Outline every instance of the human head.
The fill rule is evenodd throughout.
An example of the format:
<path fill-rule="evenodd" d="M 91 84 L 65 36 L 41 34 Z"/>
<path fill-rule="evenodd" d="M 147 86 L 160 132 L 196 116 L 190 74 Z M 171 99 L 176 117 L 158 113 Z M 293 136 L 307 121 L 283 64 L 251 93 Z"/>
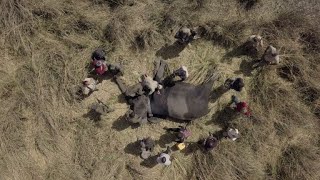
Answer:
<path fill-rule="evenodd" d="M 166 161 L 166 157 L 162 157 L 161 160 L 162 163 L 165 163 Z"/>
<path fill-rule="evenodd" d="M 236 129 L 230 128 L 227 132 L 229 138 L 234 141 L 239 137 L 239 133 L 238 129 Z"/>
<path fill-rule="evenodd" d="M 237 97 L 234 95 L 232 95 L 231 99 L 233 100 L 231 101 L 237 104 L 240 102 L 238 98 L 239 97 Z"/>
<path fill-rule="evenodd" d="M 177 135 L 177 138 L 181 140 L 184 140 L 184 134 L 181 132 L 180 131 Z"/>
<path fill-rule="evenodd" d="M 92 54 L 91 57 L 92 61 L 97 60 L 106 60 L 105 55 L 106 54 L 104 50 L 101 48 L 96 49 Z"/>
<path fill-rule="evenodd" d="M 97 67 L 101 67 L 103 64 L 104 63 L 100 60 L 96 60 L 94 64 L 96 68 Z"/>
<path fill-rule="evenodd" d="M 208 138 L 206 144 L 205 143 L 205 147 L 207 150 L 211 150 L 217 146 L 217 139 L 214 137 L 210 137 L 212 138 Z"/>
<path fill-rule="evenodd" d="M 84 80 L 83 82 L 82 80 L 83 85 L 85 86 L 89 85 L 89 81 L 88 80 Z"/>
<path fill-rule="evenodd" d="M 242 78 L 239 78 L 238 85 L 238 87 L 240 88 L 240 92 L 244 86 L 244 82 Z"/>

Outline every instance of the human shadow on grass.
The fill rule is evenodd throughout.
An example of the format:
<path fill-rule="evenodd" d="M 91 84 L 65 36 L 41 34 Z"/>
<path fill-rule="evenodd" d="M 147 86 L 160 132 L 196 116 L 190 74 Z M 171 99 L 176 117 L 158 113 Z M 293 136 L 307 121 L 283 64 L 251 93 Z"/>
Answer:
<path fill-rule="evenodd" d="M 98 81 L 98 83 L 102 83 L 103 80 L 109 80 L 113 78 L 114 76 L 111 72 L 107 71 L 106 73 L 102 75 L 98 75 L 93 71 L 88 73 L 88 78 L 92 78 Z"/>
<path fill-rule="evenodd" d="M 139 141 L 134 141 L 136 142 L 132 142 L 128 144 L 127 145 L 124 149 L 125 153 L 130 154 L 137 156 L 141 155 L 140 154 L 140 146 Z"/>
<path fill-rule="evenodd" d="M 130 122 L 126 121 L 126 119 L 125 115 L 124 115 L 120 117 L 115 121 L 114 121 L 112 125 L 112 129 L 114 129 L 118 131 L 122 131 L 130 127 L 133 129 L 135 129 L 139 127 L 141 125 L 137 124 L 134 124 Z"/>
<path fill-rule="evenodd" d="M 95 122 L 97 122 L 101 121 L 101 117 L 102 115 L 94 110 L 92 109 L 90 109 L 87 113 L 82 116 L 85 118 L 89 118 L 91 120 Z"/>
<path fill-rule="evenodd" d="M 247 54 L 245 52 L 244 50 L 242 44 L 241 46 L 234 48 L 230 51 L 228 52 L 222 57 L 221 62 L 226 63 L 230 63 L 232 62 L 232 58 L 237 57 L 243 56 Z"/>
<path fill-rule="evenodd" d="M 237 115 L 237 114 L 233 109 L 228 106 L 219 111 L 214 114 L 213 113 L 212 120 L 213 121 L 209 121 L 204 124 L 208 125 L 213 124 L 217 124 L 222 128 L 224 129 L 229 127 L 231 125 L 232 121 Z"/>
<path fill-rule="evenodd" d="M 169 144 L 173 142 L 175 138 L 175 135 L 173 133 L 167 132 L 165 129 L 163 133 L 160 137 L 159 140 L 158 139 L 156 143 L 159 144 L 160 147 L 162 148 L 166 148 L 167 146 L 167 144 Z"/>
<path fill-rule="evenodd" d="M 129 104 L 128 100 L 127 100 L 123 94 L 119 94 L 117 98 L 118 101 L 116 102 L 120 103 L 124 103 Z"/>
<path fill-rule="evenodd" d="M 252 59 L 257 59 L 259 55 L 259 53 L 258 51 L 254 49 L 249 49 L 245 47 L 248 46 L 247 42 L 237 47 L 232 49 L 232 50 L 228 52 L 222 57 L 221 62 L 224 62 L 231 63 L 232 59 L 233 58 L 235 57 L 239 58 L 243 56 L 247 56 L 251 58 Z"/>
<path fill-rule="evenodd" d="M 199 150 L 200 150 L 200 144 L 199 146 L 198 142 L 185 142 L 186 146 L 186 148 L 180 151 L 182 153 L 186 156 L 188 156 L 194 153 Z"/>
<path fill-rule="evenodd" d="M 158 164 L 157 161 L 158 154 L 156 155 L 150 156 L 150 157 L 144 160 L 140 163 L 140 165 L 148 168 L 152 168 L 156 166 Z"/>
<path fill-rule="evenodd" d="M 171 45 L 166 44 L 166 45 L 162 47 L 156 52 L 156 56 L 161 57 L 165 60 L 174 58 L 179 56 L 180 52 L 181 52 L 186 48 L 187 44 L 182 44 L 177 41 L 175 42 Z"/>
<path fill-rule="evenodd" d="M 83 101 L 86 97 L 83 95 L 82 88 L 80 85 L 75 86 L 72 90 L 69 90 L 70 94 L 72 94 L 74 98 L 77 102 L 79 102 Z"/>
<path fill-rule="evenodd" d="M 243 60 L 240 65 L 240 69 L 239 70 L 234 73 L 236 74 L 243 74 L 245 76 L 252 76 L 252 71 L 257 68 L 263 66 L 263 63 L 258 59 L 256 60 L 249 61 L 247 60 Z"/>
<path fill-rule="evenodd" d="M 225 127 L 220 130 L 213 132 L 211 132 L 213 136 L 217 138 L 219 140 L 223 139 L 225 137 L 224 132 L 228 131 L 227 130 L 227 128 Z"/>

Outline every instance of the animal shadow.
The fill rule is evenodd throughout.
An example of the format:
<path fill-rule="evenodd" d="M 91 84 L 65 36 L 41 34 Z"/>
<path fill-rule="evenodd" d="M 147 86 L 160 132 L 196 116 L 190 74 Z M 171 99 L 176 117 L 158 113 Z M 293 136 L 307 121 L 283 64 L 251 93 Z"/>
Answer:
<path fill-rule="evenodd" d="M 124 114 L 123 116 L 119 117 L 116 121 L 114 121 L 112 125 L 112 129 L 114 129 L 118 131 L 121 131 L 126 129 L 130 127 L 130 125 L 132 129 L 135 129 L 139 127 L 139 124 L 134 124 L 127 121 L 126 122 L 126 118 Z"/>
<path fill-rule="evenodd" d="M 171 45 L 166 44 L 166 45 L 161 48 L 156 52 L 156 56 L 160 56 L 161 57 L 165 60 L 174 58 L 179 56 L 179 53 L 183 51 L 187 45 L 188 44 L 182 44 L 177 41 L 175 42 Z"/>
<path fill-rule="evenodd" d="M 141 162 L 140 165 L 148 168 L 152 168 L 158 164 L 157 161 L 157 159 L 158 155 L 153 155 L 146 159 Z"/>
<path fill-rule="evenodd" d="M 131 154 L 137 156 L 141 155 L 140 154 L 140 148 L 139 148 L 140 146 L 139 141 L 135 141 L 135 142 L 130 143 L 126 146 L 124 150 L 126 152 L 124 153 Z"/>

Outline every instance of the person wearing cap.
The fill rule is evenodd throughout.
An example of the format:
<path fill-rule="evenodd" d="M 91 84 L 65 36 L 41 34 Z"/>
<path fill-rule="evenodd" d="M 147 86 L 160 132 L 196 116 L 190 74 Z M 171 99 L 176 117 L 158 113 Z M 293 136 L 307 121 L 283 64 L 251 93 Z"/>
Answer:
<path fill-rule="evenodd" d="M 210 132 L 209 135 L 206 139 L 201 142 L 203 143 L 201 143 L 203 147 L 206 151 L 210 151 L 214 149 L 218 144 L 218 141 L 216 137 L 214 137 Z"/>
<path fill-rule="evenodd" d="M 183 143 L 187 138 L 191 136 L 191 131 L 186 128 L 187 127 L 180 126 L 177 128 L 167 128 L 165 127 L 164 129 L 169 132 L 174 132 L 176 133 L 176 137 L 175 142 L 179 143 Z"/>
<path fill-rule="evenodd" d="M 146 159 L 149 157 L 150 157 L 152 151 L 154 150 L 155 142 L 151 137 L 146 137 L 148 138 L 145 138 L 140 141 L 141 151 L 141 158 Z"/>
<path fill-rule="evenodd" d="M 170 158 L 171 151 L 170 147 L 167 147 L 167 150 L 159 155 L 156 160 L 158 164 L 161 164 L 167 166 L 171 165 L 172 161 L 171 163 L 171 156 Z"/>
<path fill-rule="evenodd" d="M 173 73 L 166 77 L 164 79 L 161 83 L 162 83 L 164 87 L 170 87 L 174 86 L 176 82 L 182 81 L 186 80 L 189 76 L 188 70 L 186 66 L 181 66 L 181 67 L 173 72 Z M 174 80 L 176 76 L 180 77 L 180 80 L 176 81 Z"/>
<path fill-rule="evenodd" d="M 93 69 L 97 75 L 103 75 L 108 69 L 106 62 L 105 53 L 105 51 L 101 48 L 96 49 L 92 54 L 91 57 Z"/>
<path fill-rule="evenodd" d="M 186 66 L 181 66 L 179 69 L 175 70 L 173 74 L 176 76 L 179 76 L 183 82 L 185 80 L 189 77 L 189 74 Z"/>
<path fill-rule="evenodd" d="M 226 89 L 234 89 L 234 90 L 239 92 L 242 91 L 242 90 L 244 86 L 244 82 L 242 78 L 229 78 L 225 81 L 224 85 Z"/>
<path fill-rule="evenodd" d="M 247 116 L 251 116 L 251 111 L 250 113 L 249 107 L 247 103 L 243 101 L 240 101 L 236 96 L 232 95 L 232 101 L 231 108 L 232 108 L 238 112 L 242 113 Z"/>
<path fill-rule="evenodd" d="M 161 85 L 156 81 L 152 79 L 153 78 L 149 76 L 145 74 L 146 75 L 142 75 L 141 79 L 142 81 L 141 83 L 144 88 L 148 93 L 148 95 L 150 95 L 154 93 L 156 90 L 158 94 L 159 92 L 160 94 L 159 90 L 162 89 L 162 85 Z"/>
<path fill-rule="evenodd" d="M 228 129 L 225 133 L 224 131 L 224 136 L 227 137 L 233 141 L 234 141 L 238 138 L 239 138 L 240 135 L 238 129 L 232 128 L 228 128 Z"/>
<path fill-rule="evenodd" d="M 252 54 L 257 54 L 260 49 L 262 49 L 263 45 L 263 41 L 261 36 L 257 35 L 251 35 L 248 39 L 246 43 L 245 44 L 245 49 L 247 53 Z"/>
<path fill-rule="evenodd" d="M 101 48 L 97 48 L 92 54 L 91 57 L 93 69 L 97 75 L 103 75 L 108 71 L 113 75 L 120 73 L 120 75 L 123 75 L 123 71 L 119 64 L 113 64 L 107 63 L 105 55 L 105 51 Z"/>
<path fill-rule="evenodd" d="M 106 60 L 105 55 L 106 55 L 105 51 L 101 48 L 97 48 L 92 54 L 91 57 L 92 61 L 97 60 L 101 60 L 105 61 Z"/>
<path fill-rule="evenodd" d="M 196 35 L 196 32 L 191 29 L 184 26 L 185 27 L 181 27 L 177 33 L 176 33 L 174 37 L 176 38 L 179 43 L 183 44 L 187 44 L 193 40 Z"/>
<path fill-rule="evenodd" d="M 92 78 L 85 78 L 82 82 L 82 93 L 84 96 L 88 96 L 89 95 L 93 92 L 97 90 L 96 87 L 97 81 L 96 81 Z"/>
<path fill-rule="evenodd" d="M 266 49 L 262 57 L 262 60 L 268 64 L 279 64 L 280 62 L 280 57 L 279 57 L 277 49 L 271 45 L 269 45 Z"/>

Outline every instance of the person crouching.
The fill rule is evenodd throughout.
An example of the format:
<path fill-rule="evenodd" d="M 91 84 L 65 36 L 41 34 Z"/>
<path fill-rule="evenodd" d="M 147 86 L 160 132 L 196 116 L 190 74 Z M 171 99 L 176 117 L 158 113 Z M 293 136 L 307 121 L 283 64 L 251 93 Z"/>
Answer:
<path fill-rule="evenodd" d="M 153 94 L 156 90 L 159 95 L 160 91 L 158 90 L 162 89 L 162 85 L 161 85 L 156 81 L 153 80 L 152 77 L 149 76 L 145 74 L 146 75 L 142 75 L 141 79 L 143 81 L 141 82 L 143 87 L 148 94 L 149 95 Z"/>
<path fill-rule="evenodd" d="M 85 78 L 82 82 L 82 94 L 85 96 L 89 96 L 92 92 L 97 91 L 96 87 L 97 81 L 96 81 L 92 78 Z"/>

